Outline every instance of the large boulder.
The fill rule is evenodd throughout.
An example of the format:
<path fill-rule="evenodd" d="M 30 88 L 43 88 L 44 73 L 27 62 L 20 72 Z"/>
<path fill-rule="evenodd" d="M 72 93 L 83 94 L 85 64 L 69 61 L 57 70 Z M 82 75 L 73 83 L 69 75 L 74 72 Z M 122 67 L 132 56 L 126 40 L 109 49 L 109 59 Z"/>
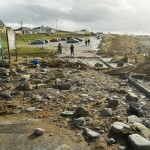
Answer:
<path fill-rule="evenodd" d="M 34 130 L 34 134 L 38 136 L 39 136 L 45 133 L 45 130 L 41 128 L 35 128 Z"/>
<path fill-rule="evenodd" d="M 115 133 L 116 134 L 123 134 L 125 130 L 126 131 L 130 131 L 131 127 L 130 129 L 130 126 L 122 122 L 114 122 L 111 128 L 111 132 Z"/>
<path fill-rule="evenodd" d="M 146 139 L 138 134 L 131 134 L 133 135 L 129 135 L 128 139 L 129 137 L 129 142 L 130 142 L 134 150 L 150 150 L 150 141 Z"/>

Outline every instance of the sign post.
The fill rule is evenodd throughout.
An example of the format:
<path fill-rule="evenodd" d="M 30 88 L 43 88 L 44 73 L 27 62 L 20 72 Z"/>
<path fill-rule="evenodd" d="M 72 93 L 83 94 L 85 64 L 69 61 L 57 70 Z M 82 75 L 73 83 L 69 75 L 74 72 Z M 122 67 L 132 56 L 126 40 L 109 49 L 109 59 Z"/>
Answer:
<path fill-rule="evenodd" d="M 2 48 L 2 44 L 1 35 L 0 37 L 0 50 L 2 58 L 3 61 L 4 58 Z"/>
<path fill-rule="evenodd" d="M 7 32 L 7 40 L 8 48 L 9 62 L 10 64 L 10 50 L 13 50 L 14 48 L 16 55 L 16 62 L 17 60 L 17 52 L 16 45 L 15 32 L 11 30 L 8 30 L 8 28 L 6 34 Z"/>

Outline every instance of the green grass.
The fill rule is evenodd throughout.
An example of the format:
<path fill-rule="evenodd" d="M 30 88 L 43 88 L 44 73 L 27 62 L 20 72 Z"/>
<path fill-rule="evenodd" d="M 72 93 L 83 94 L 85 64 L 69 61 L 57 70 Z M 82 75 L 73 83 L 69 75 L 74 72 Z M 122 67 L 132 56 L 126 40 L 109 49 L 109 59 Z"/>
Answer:
<path fill-rule="evenodd" d="M 18 57 L 19 56 L 37 56 L 50 55 L 54 55 L 56 52 L 56 50 L 51 50 L 40 48 L 33 48 L 27 47 L 29 48 L 21 47 L 19 48 L 17 48 Z M 16 52 L 15 50 L 10 50 L 10 55 L 13 56 L 17 53 Z M 7 55 L 8 53 L 8 51 L 6 50 L 4 50 L 4 55 Z"/>

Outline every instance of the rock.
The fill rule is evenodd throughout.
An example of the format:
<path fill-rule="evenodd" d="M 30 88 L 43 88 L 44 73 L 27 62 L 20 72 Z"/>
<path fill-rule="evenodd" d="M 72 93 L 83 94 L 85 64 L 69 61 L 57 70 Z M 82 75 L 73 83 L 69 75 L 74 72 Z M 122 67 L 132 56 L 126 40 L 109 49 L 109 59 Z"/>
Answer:
<path fill-rule="evenodd" d="M 6 61 L 2 60 L 0 62 L 0 67 L 2 67 L 9 68 L 10 66 Z"/>
<path fill-rule="evenodd" d="M 116 143 L 115 139 L 111 138 L 109 139 L 108 139 L 107 143 L 108 145 L 112 145 Z"/>
<path fill-rule="evenodd" d="M 103 117 L 107 117 L 112 116 L 112 109 L 110 108 L 103 108 L 101 112 L 101 114 Z"/>
<path fill-rule="evenodd" d="M 103 67 L 103 64 L 97 63 L 96 62 L 95 67 Z"/>
<path fill-rule="evenodd" d="M 36 110 L 36 108 L 34 107 L 30 107 L 25 109 L 27 112 L 31 112 Z"/>
<path fill-rule="evenodd" d="M 44 134 L 45 132 L 45 130 L 41 128 L 35 128 L 34 130 L 34 134 L 39 136 Z"/>
<path fill-rule="evenodd" d="M 82 107 L 77 107 L 77 108 L 74 114 L 73 115 L 73 116 L 78 118 L 81 117 L 85 117 L 90 115 L 90 114 L 87 110 L 86 108 Z"/>
<path fill-rule="evenodd" d="M 131 101 L 138 101 L 138 97 L 135 93 L 131 92 L 128 92 L 126 95 L 126 100 Z"/>
<path fill-rule="evenodd" d="M 34 96 L 36 102 L 40 102 L 44 99 L 41 98 L 43 97 L 38 94 Z"/>
<path fill-rule="evenodd" d="M 111 131 L 116 134 L 120 134 L 121 133 L 125 130 L 130 130 L 131 129 L 130 126 L 122 122 L 114 122 L 112 126 Z"/>
<path fill-rule="evenodd" d="M 35 84 L 42 84 L 44 82 L 40 79 L 37 79 L 32 82 Z"/>
<path fill-rule="evenodd" d="M 126 147 L 124 146 L 119 146 L 119 150 L 126 150 Z"/>
<path fill-rule="evenodd" d="M 84 117 L 80 117 L 80 118 L 75 119 L 74 118 L 73 123 L 76 127 L 81 126 L 82 126 L 85 121 Z"/>
<path fill-rule="evenodd" d="M 129 111 L 134 114 L 140 116 L 138 117 L 143 116 L 143 112 L 141 108 L 141 105 L 137 103 L 130 103 L 128 111 Z"/>
<path fill-rule="evenodd" d="M 129 135 L 128 139 L 129 137 L 129 142 L 130 142 L 134 150 L 150 150 L 150 141 L 146 139 L 138 134 L 131 134 L 133 135 Z"/>
<path fill-rule="evenodd" d="M 58 89 L 48 88 L 46 90 L 47 95 L 48 94 L 56 94 L 56 95 L 60 93 Z"/>
<path fill-rule="evenodd" d="M 118 61 L 117 63 L 117 67 L 123 67 L 124 66 L 124 62 L 122 61 Z"/>
<path fill-rule="evenodd" d="M 31 75 L 29 74 L 21 74 L 21 79 L 24 81 L 28 81 L 29 80 Z"/>
<path fill-rule="evenodd" d="M 7 90 L 0 92 L 0 97 L 1 97 L 8 100 L 12 99 L 11 92 L 10 90 Z"/>
<path fill-rule="evenodd" d="M 69 83 L 63 83 L 58 85 L 58 89 L 63 90 L 69 90 L 71 88 L 71 84 Z"/>
<path fill-rule="evenodd" d="M 31 91 L 33 88 L 31 84 L 27 82 L 23 84 L 20 84 L 17 88 L 20 90 L 27 91 Z"/>
<path fill-rule="evenodd" d="M 21 65 L 18 65 L 18 67 L 16 69 L 17 72 L 24 72 L 25 70 L 25 66 Z"/>
<path fill-rule="evenodd" d="M 61 115 L 64 116 L 72 116 L 73 114 L 73 112 L 69 111 L 68 111 L 61 112 Z"/>
<path fill-rule="evenodd" d="M 101 136 L 100 135 L 100 134 L 96 132 L 89 129 L 90 128 L 85 128 L 84 131 L 86 136 L 90 138 L 95 139 Z"/>
<path fill-rule="evenodd" d="M 115 108 L 119 105 L 119 103 L 117 99 L 111 99 L 113 100 L 108 100 L 108 107 Z"/>
<path fill-rule="evenodd" d="M 141 123 L 142 121 L 143 120 L 134 115 L 130 115 L 132 116 L 128 116 L 128 123 L 132 123 L 136 122 Z"/>
<path fill-rule="evenodd" d="M 88 94 L 81 94 L 81 97 L 88 97 Z"/>
<path fill-rule="evenodd" d="M 85 121 L 83 125 L 88 125 L 93 123 L 93 119 L 90 117 L 85 117 L 85 119 L 84 117 Z"/>
<path fill-rule="evenodd" d="M 54 150 L 74 150 L 72 149 L 68 146 L 66 144 L 62 144 L 64 145 L 60 146 Z"/>
<path fill-rule="evenodd" d="M 14 89 L 14 85 L 11 83 L 3 83 L 1 84 L 2 88 L 2 89 L 7 90 L 13 90 Z"/>
<path fill-rule="evenodd" d="M 143 123 L 143 125 L 144 125 L 149 128 L 150 128 L 150 121 L 149 120 L 145 120 Z"/>
<path fill-rule="evenodd" d="M 21 112 L 20 108 L 19 110 L 13 110 L 13 114 L 17 114 L 21 113 Z"/>
<path fill-rule="evenodd" d="M 137 122 L 132 125 L 139 130 L 143 135 L 144 137 L 149 138 L 150 138 L 150 129 L 149 129 L 143 125 L 144 124 L 138 123 Z"/>

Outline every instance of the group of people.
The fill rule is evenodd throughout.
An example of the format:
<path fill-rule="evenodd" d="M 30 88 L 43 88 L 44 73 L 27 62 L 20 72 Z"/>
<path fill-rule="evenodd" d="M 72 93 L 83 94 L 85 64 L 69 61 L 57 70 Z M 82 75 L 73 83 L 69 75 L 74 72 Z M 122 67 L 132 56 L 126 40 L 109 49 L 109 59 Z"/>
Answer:
<path fill-rule="evenodd" d="M 62 46 L 60 42 L 58 45 L 58 55 L 62 54 Z M 70 49 L 71 56 L 75 55 L 74 54 L 74 46 L 75 45 L 71 44 Z M 85 42 L 86 47 L 88 45 L 90 45 L 90 39 L 86 39 Z"/>
<path fill-rule="evenodd" d="M 85 42 L 86 47 L 88 45 L 90 45 L 90 39 L 86 39 Z"/>
<path fill-rule="evenodd" d="M 58 45 L 58 55 L 62 54 L 62 46 L 60 42 Z M 75 55 L 74 54 L 74 45 L 72 43 L 70 47 L 71 56 Z"/>

